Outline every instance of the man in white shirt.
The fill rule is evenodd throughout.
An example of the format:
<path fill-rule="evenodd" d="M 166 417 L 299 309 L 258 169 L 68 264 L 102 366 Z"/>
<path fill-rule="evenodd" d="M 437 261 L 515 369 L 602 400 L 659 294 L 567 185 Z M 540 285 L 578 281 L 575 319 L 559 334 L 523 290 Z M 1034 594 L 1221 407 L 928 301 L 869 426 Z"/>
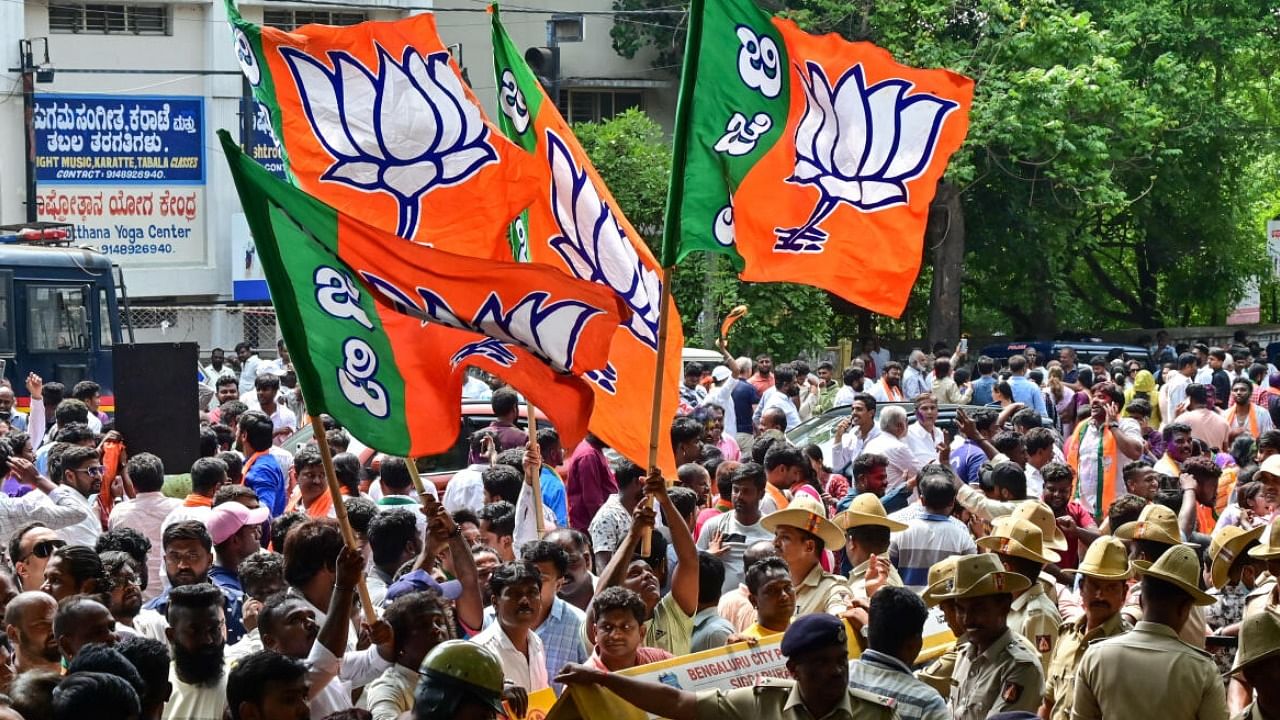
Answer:
<path fill-rule="evenodd" d="M 239 378 L 239 392 L 243 395 L 251 392 L 254 388 L 254 382 L 258 375 L 259 366 L 262 362 L 261 358 L 253 351 L 249 343 L 242 342 L 235 345 L 235 351 L 241 366 Z"/>
<path fill-rule="evenodd" d="M 796 403 L 791 397 L 798 394 L 798 387 L 794 370 L 790 365 L 784 364 L 773 369 L 775 386 L 766 390 L 762 395 L 760 402 L 756 408 L 753 418 L 758 425 L 763 413 L 767 410 L 775 408 L 781 410 L 786 417 L 788 430 L 801 424 L 801 418 Z"/>
<path fill-rule="evenodd" d="M 217 380 L 221 377 L 225 376 L 230 377 L 238 377 L 236 371 L 229 366 L 231 365 L 225 363 L 225 351 L 221 348 L 213 348 L 210 353 L 211 360 L 209 365 L 204 367 L 203 371 L 206 377 L 206 382 L 211 385 L 215 385 Z"/>
<path fill-rule="evenodd" d="M 861 453 L 865 444 L 882 432 L 875 420 L 876 399 L 869 394 L 859 393 L 852 398 L 850 418 L 839 422 L 836 426 L 832 449 L 832 466 L 837 472 L 841 472 Z"/>
<path fill-rule="evenodd" d="M 882 410 L 879 418 L 880 434 L 865 443 L 860 454 L 878 454 L 888 459 L 889 463 L 887 470 L 888 483 L 886 493 L 898 488 L 917 473 L 914 455 L 904 441 L 908 430 L 906 411 L 901 406 L 889 406 Z"/>
<path fill-rule="evenodd" d="M 720 547 L 725 548 L 720 557 L 725 567 L 725 575 L 722 585 L 722 593 L 732 592 L 741 584 L 745 575 L 744 554 L 748 547 L 759 541 L 772 541 L 774 533 L 762 527 L 760 505 L 765 495 L 766 472 L 761 465 L 754 463 L 744 463 L 733 471 L 731 478 L 733 502 L 733 510 L 713 517 L 704 523 L 696 544 L 699 550 L 710 550 L 713 540 L 717 540 Z"/>
<path fill-rule="evenodd" d="M 904 371 L 902 377 L 902 390 L 907 400 L 912 399 L 931 390 L 931 383 L 927 376 L 929 371 L 925 366 L 926 357 L 924 353 L 918 349 L 911 352 L 908 359 L 908 366 Z"/>
<path fill-rule="evenodd" d="M 58 458 L 56 473 L 60 478 L 62 484 L 73 489 L 72 496 L 86 513 L 85 519 L 73 525 L 62 528 L 59 532 L 60 537 L 69 543 L 94 547 L 103 530 L 98 515 L 97 494 L 102 487 L 104 470 L 96 449 L 79 446 L 70 446 Z"/>
<path fill-rule="evenodd" d="M 932 394 L 915 396 L 916 422 L 909 426 L 906 441 L 915 459 L 915 465 L 917 470 L 932 462 L 937 462 L 939 445 L 945 442 L 944 433 L 935 425 L 938 414 L 938 403 Z"/>
<path fill-rule="evenodd" d="M 221 591 L 207 582 L 173 588 L 170 592 L 165 637 L 174 655 L 169 676 L 172 692 L 164 710 L 163 720 L 222 720 L 227 704 L 226 695 L 227 669 L 224 657 L 224 597 Z"/>
<path fill-rule="evenodd" d="M 483 472 L 490 467 L 487 455 L 489 448 L 496 447 L 496 437 L 491 431 L 483 430 L 474 431 L 469 441 L 470 457 L 483 459 L 472 463 L 465 468 L 456 472 L 448 482 L 442 501 L 446 510 L 453 513 L 463 508 L 477 513 L 484 504 Z"/>
<path fill-rule="evenodd" d="M 1191 378 L 1196 374 L 1197 368 L 1195 356 L 1189 353 L 1185 353 L 1178 357 L 1176 369 L 1170 372 L 1158 394 L 1162 424 L 1161 429 L 1166 425 L 1173 423 L 1179 414 L 1179 407 L 1185 400 L 1186 389 L 1191 382 Z"/>
<path fill-rule="evenodd" d="M 149 540 L 153 549 L 162 547 L 162 525 L 166 517 L 183 503 L 179 499 L 165 497 L 161 491 L 164 480 L 164 468 L 160 459 L 153 454 L 143 452 L 129 458 L 126 471 L 137 492 L 136 497 L 114 505 L 108 520 L 108 530 L 126 527 L 136 530 Z M 144 602 L 157 596 L 163 587 L 163 553 L 152 551 L 148 557 L 146 586 L 149 592 L 143 594 Z"/>
<path fill-rule="evenodd" d="M 541 610 L 541 575 L 531 563 L 511 562 L 495 568 L 489 583 L 498 620 L 475 636 L 472 641 L 492 651 L 500 659 L 506 679 L 530 693 L 550 687 L 544 647 L 534 627 Z"/>
<path fill-rule="evenodd" d="M 280 377 L 273 368 L 264 368 L 254 382 L 254 392 L 241 396 L 241 400 L 251 410 L 260 410 L 272 419 L 273 431 L 278 437 L 277 444 L 281 435 L 286 436 L 297 429 L 297 415 L 279 400 L 280 387 Z"/>
<path fill-rule="evenodd" d="M 734 375 L 733 369 L 725 365 L 716 365 L 711 372 L 713 383 L 712 388 L 700 404 L 705 405 L 712 404 L 721 408 L 724 413 L 724 421 L 723 426 L 730 433 L 737 427 L 735 407 L 732 398 L 732 392 L 738 381 Z"/>

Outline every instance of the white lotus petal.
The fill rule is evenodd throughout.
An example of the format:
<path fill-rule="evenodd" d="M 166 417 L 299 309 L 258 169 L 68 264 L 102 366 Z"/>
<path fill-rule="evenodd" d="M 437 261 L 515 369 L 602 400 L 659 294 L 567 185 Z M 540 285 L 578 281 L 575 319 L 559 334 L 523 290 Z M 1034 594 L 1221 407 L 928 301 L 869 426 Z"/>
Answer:
<path fill-rule="evenodd" d="M 933 130 L 943 120 L 943 112 L 955 106 L 930 96 L 915 96 L 907 99 L 907 105 L 900 111 L 898 119 L 901 129 L 901 137 L 897 152 L 882 175 L 887 179 L 908 180 L 922 172 L 936 145 L 937 138 Z"/>
<path fill-rule="evenodd" d="M 426 97 L 421 93 L 404 70 L 388 56 L 383 55 L 382 60 L 383 87 L 379 99 L 379 116 L 381 124 L 382 140 L 390 157 L 405 161 L 419 158 L 432 148 L 439 132 L 434 115 Z M 411 58 L 410 63 L 419 58 L 415 53 Z"/>
<path fill-rule="evenodd" d="M 295 50 L 286 52 L 282 50 L 281 54 L 292 71 L 305 107 L 309 114 L 311 122 L 321 141 L 330 152 L 349 157 L 361 154 L 345 133 L 341 113 L 333 80 L 325 67 L 313 58 Z"/>
<path fill-rule="evenodd" d="M 793 177 L 799 180 L 811 180 L 824 174 L 822 169 L 804 158 L 798 157 L 795 167 Z"/>
<path fill-rule="evenodd" d="M 438 175 L 437 165 L 429 160 L 414 164 L 391 166 L 386 169 L 383 176 L 383 183 L 395 192 L 405 197 L 412 197 L 416 195 L 435 181 Z"/>
<path fill-rule="evenodd" d="M 477 139 L 484 130 L 484 124 L 480 108 L 468 98 L 459 77 L 450 64 L 447 54 L 440 54 L 433 57 L 432 73 L 439 84 L 455 101 L 462 118 L 462 139 L 464 143 L 469 144 Z"/>
<path fill-rule="evenodd" d="M 841 131 L 841 119 L 836 114 L 833 104 L 835 100 L 832 96 L 832 91 L 825 76 L 817 66 L 811 66 L 811 73 L 815 75 L 813 99 L 815 107 L 819 109 L 824 119 L 823 125 L 814 136 L 812 159 L 830 172 L 834 172 L 833 159 L 834 148 Z"/>
<path fill-rule="evenodd" d="M 380 166 L 376 163 L 357 161 L 355 162 L 341 162 L 334 166 L 328 175 L 334 179 L 342 179 L 359 186 L 377 185 Z"/>
<path fill-rule="evenodd" d="M 905 202 L 906 198 L 903 186 L 892 182 L 870 181 L 863 181 L 861 189 L 862 195 L 862 203 L 867 206 L 876 206 L 899 202 Z"/>
<path fill-rule="evenodd" d="M 814 145 L 816 136 L 821 130 L 825 120 L 822 109 L 817 103 L 813 86 L 815 81 L 812 72 L 807 79 L 802 78 L 801 87 L 802 85 L 806 98 L 806 109 L 797 128 L 795 136 L 798 151 L 812 157 L 815 151 Z"/>
<path fill-rule="evenodd" d="M 452 74 L 450 68 L 440 59 L 444 54 L 434 54 L 424 60 L 418 57 L 416 62 L 411 62 L 415 78 L 425 93 L 428 101 L 438 117 L 439 129 L 434 149 L 438 152 L 446 151 L 455 147 L 464 131 L 463 125 L 465 121 L 459 101 L 440 82 L 442 75 Z"/>
<path fill-rule="evenodd" d="M 483 164 L 485 160 L 494 161 L 495 157 L 488 145 L 468 147 L 448 153 L 441 157 L 441 183 L 452 183 L 464 177 L 479 164 Z"/>
<path fill-rule="evenodd" d="M 827 175 L 818 180 L 819 185 L 827 195 L 852 203 L 860 202 L 862 196 L 861 181 L 854 179 L 846 179 L 833 175 Z"/>
<path fill-rule="evenodd" d="M 890 84 L 883 84 L 868 95 L 867 100 L 870 112 L 868 148 L 860 166 L 855 174 L 862 177 L 879 174 L 890 161 L 900 132 L 897 113 L 899 100 L 906 89 L 905 85 L 894 82 Z"/>
<path fill-rule="evenodd" d="M 633 298 L 634 304 L 639 307 L 646 307 L 649 303 L 637 273 L 638 259 L 634 250 L 615 218 L 611 214 L 601 219 L 597 239 L 597 246 L 600 252 L 599 265 L 607 285 L 622 293 L 634 293 Z"/>
<path fill-rule="evenodd" d="M 842 77 L 837 85 L 833 111 L 839 126 L 838 136 L 831 155 L 833 171 L 846 178 L 856 177 L 868 149 L 872 129 L 865 102 L 865 81 L 861 66 L 855 66 L 854 71 Z"/>
<path fill-rule="evenodd" d="M 592 267 L 587 259 L 582 253 L 574 242 L 567 241 L 565 237 L 556 237 L 551 239 L 549 243 L 554 250 L 559 253 L 569 266 L 574 275 L 580 278 L 585 277 L 591 277 L 593 273 Z"/>
<path fill-rule="evenodd" d="M 340 73 L 342 94 L 342 114 L 345 128 L 352 141 L 360 150 L 360 154 L 381 158 L 386 158 L 380 144 L 374 118 L 374 109 L 378 92 L 373 80 L 368 76 L 363 68 L 345 56 L 338 56 L 335 64 Z"/>

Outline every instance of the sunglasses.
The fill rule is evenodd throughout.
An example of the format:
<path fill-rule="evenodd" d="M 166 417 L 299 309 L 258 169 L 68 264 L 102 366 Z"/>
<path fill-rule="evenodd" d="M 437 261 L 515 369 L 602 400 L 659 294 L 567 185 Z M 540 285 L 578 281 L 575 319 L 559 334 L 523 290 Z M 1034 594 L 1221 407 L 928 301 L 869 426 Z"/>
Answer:
<path fill-rule="evenodd" d="M 59 539 L 51 539 L 38 542 L 33 547 L 27 558 L 34 556 L 38 558 L 47 559 L 58 549 L 67 545 L 66 541 Z"/>

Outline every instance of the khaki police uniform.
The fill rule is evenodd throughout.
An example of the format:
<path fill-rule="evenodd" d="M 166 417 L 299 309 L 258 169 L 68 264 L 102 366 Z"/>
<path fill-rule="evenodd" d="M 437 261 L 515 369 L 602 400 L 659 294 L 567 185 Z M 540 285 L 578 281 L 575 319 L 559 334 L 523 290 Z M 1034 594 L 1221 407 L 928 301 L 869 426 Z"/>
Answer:
<path fill-rule="evenodd" d="M 1272 612 L 1280 613 L 1280 605 L 1276 601 L 1276 596 L 1279 591 L 1277 587 L 1277 582 L 1275 578 L 1269 578 L 1257 586 L 1247 595 L 1242 619 L 1246 619 L 1269 608 Z"/>
<path fill-rule="evenodd" d="M 1039 660 L 1035 653 L 1025 645 L 1013 631 L 1008 630 L 984 651 L 980 651 L 970 643 L 958 654 L 950 688 L 950 705 L 955 720 L 983 720 L 993 713 L 1011 711 L 1036 711 L 1040 705 L 1043 688 L 1043 675 Z"/>
<path fill-rule="evenodd" d="M 954 645 L 927 666 L 914 674 L 916 678 L 937 690 L 944 698 L 948 697 L 951 689 L 951 679 L 958 654 L 965 646 L 962 641 Z"/>
<path fill-rule="evenodd" d="M 1256 702 L 1252 703 L 1239 713 L 1231 717 L 1231 720 L 1266 720 L 1261 710 Z"/>
<path fill-rule="evenodd" d="M 851 570 L 848 582 L 848 586 L 854 598 L 869 599 L 866 590 L 866 576 L 871 560 L 869 559 Z M 904 585 L 896 567 L 890 565 L 884 587 L 903 587 Z"/>
<path fill-rule="evenodd" d="M 824 572 L 820 564 L 815 564 L 802 582 L 795 589 L 796 594 L 795 615 L 797 616 L 820 612 L 836 615 L 842 614 L 851 605 L 852 597 L 848 584 L 842 576 L 831 573 Z"/>
<path fill-rule="evenodd" d="M 1087 649 L 1077 668 L 1072 715 L 1073 720 L 1132 718 L 1149 718 L 1153 720 L 1225 720 L 1228 716 L 1223 682 L 1210 655 L 1206 652 L 1181 641 L 1171 627 L 1161 624 L 1140 620 L 1128 633 L 1094 643 Z"/>
<path fill-rule="evenodd" d="M 1040 582 L 1034 582 L 1026 592 L 1014 599 L 1007 620 L 1007 626 L 1024 637 L 1038 653 L 1042 668 L 1048 667 L 1059 638 L 1059 627 L 1063 619 L 1057 607 L 1049 598 Z"/>
<path fill-rule="evenodd" d="M 701 720 L 844 720 L 849 719 L 886 720 L 898 718 L 893 699 L 854 689 L 847 689 L 840 701 L 830 712 L 820 718 L 813 717 L 804 705 L 795 679 L 763 678 L 755 687 L 730 690 L 705 691 L 697 693 L 697 717 Z"/>
<path fill-rule="evenodd" d="M 1100 626 L 1086 632 L 1087 615 L 1061 625 L 1058 642 L 1047 670 L 1044 700 L 1052 707 L 1051 720 L 1070 720 L 1074 696 L 1074 688 L 1077 668 L 1084 653 L 1090 645 L 1096 641 L 1116 636 L 1127 631 L 1131 628 L 1118 612 Z"/>

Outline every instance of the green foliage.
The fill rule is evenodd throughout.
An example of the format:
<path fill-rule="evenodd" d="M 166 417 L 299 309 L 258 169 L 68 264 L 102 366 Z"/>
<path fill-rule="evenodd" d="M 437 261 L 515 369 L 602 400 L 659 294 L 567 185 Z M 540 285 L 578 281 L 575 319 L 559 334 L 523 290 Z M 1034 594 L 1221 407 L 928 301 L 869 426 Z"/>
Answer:
<path fill-rule="evenodd" d="M 1061 329 L 1095 330 L 1116 327 L 1222 323 L 1250 280 L 1266 272 L 1264 221 L 1280 213 L 1280 145 L 1277 141 L 1280 89 L 1280 4 L 1275 0 L 1088 0 L 1070 3 L 1059 0 L 957 0 L 783 0 L 771 6 L 812 32 L 837 32 L 852 40 L 872 40 L 909 66 L 952 68 L 977 80 L 969 137 L 948 170 L 948 180 L 961 186 L 967 231 L 963 318 L 966 331 L 1048 335 Z M 911 337 L 921 337 L 928 304 L 928 271 L 923 272 L 902 322 L 879 321 L 880 329 Z M 1264 300 L 1279 289 L 1264 283 Z M 646 0 L 617 0 L 628 7 Z"/>
<path fill-rule="evenodd" d="M 722 318 L 737 304 L 748 304 L 752 312 L 734 326 L 730 339 L 734 353 L 755 354 L 767 351 L 786 358 L 830 343 L 833 313 L 824 293 L 812 288 L 781 284 L 757 284 L 740 282 L 730 267 L 717 256 L 694 255 L 674 270 L 672 288 L 682 319 L 687 345 L 712 348 Z M 641 111 L 631 110 L 606 122 L 576 124 L 573 131 L 628 218 L 655 252 L 660 240 L 672 151 L 659 126 Z"/>

